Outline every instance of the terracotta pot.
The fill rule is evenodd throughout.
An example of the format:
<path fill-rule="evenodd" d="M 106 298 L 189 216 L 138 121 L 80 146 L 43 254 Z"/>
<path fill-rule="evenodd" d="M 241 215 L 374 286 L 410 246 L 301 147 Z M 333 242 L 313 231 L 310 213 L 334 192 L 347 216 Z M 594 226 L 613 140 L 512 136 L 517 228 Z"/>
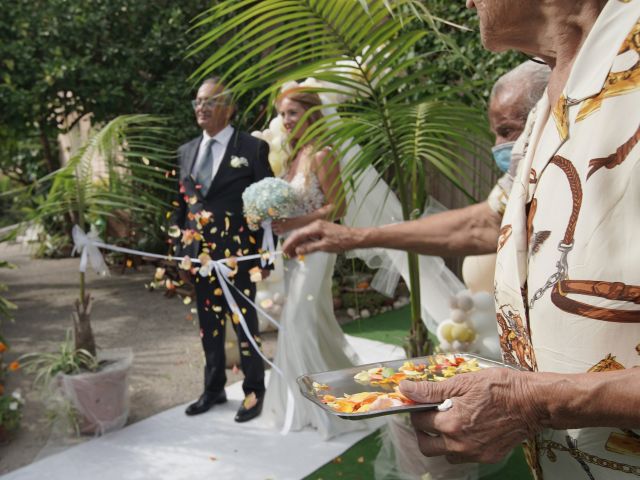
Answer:
<path fill-rule="evenodd" d="M 79 424 L 80 432 L 84 434 L 102 434 L 123 427 L 128 419 L 129 402 L 128 381 L 129 373 L 133 358 L 131 351 L 127 354 L 107 352 L 100 357 L 104 362 L 104 366 L 99 372 L 70 375 L 60 375 L 60 386 L 63 396 L 72 402 L 79 415 Z"/>

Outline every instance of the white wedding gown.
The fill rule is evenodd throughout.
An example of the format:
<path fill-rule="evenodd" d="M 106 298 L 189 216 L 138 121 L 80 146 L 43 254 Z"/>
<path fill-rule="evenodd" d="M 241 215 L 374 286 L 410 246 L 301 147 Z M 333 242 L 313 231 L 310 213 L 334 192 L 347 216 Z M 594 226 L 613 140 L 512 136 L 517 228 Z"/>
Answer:
<path fill-rule="evenodd" d="M 314 373 L 350 367 L 359 363 L 357 355 L 348 343 L 334 315 L 332 295 L 332 276 L 337 255 L 320 252 L 305 256 L 303 262 L 296 259 L 284 260 L 286 301 L 282 312 L 274 362 L 283 372 L 284 378 L 272 371 L 266 393 L 263 415 L 273 421 L 278 428 L 283 427 L 287 405 L 287 385 L 294 397 L 292 430 L 296 431 L 309 426 L 316 428 L 324 440 L 348 432 L 368 428 L 361 422 L 345 420 L 327 413 L 303 397 L 296 383 L 296 377 L 306 373 Z M 316 176 L 311 172 L 307 181 L 302 173 L 297 173 L 290 183 L 296 192 L 300 215 L 313 211 L 324 205 L 325 199 Z"/>

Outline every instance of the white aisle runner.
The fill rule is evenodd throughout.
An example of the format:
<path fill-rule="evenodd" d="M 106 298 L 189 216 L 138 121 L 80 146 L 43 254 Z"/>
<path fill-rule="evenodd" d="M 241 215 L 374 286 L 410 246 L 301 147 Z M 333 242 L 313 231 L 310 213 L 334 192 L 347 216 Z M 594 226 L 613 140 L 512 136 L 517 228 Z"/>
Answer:
<path fill-rule="evenodd" d="M 283 436 L 259 417 L 246 424 L 237 424 L 233 419 L 243 397 L 240 381 L 227 388 L 228 402 L 202 415 L 188 418 L 184 413 L 185 405 L 176 407 L 104 436 L 89 441 L 2 476 L 3 480 L 201 480 L 297 480 L 303 478 L 341 454 L 371 431 L 354 432 L 325 442 L 311 429 Z M 349 341 L 364 363 L 403 358 L 404 354 L 401 348 L 379 342 L 348 336 Z"/>

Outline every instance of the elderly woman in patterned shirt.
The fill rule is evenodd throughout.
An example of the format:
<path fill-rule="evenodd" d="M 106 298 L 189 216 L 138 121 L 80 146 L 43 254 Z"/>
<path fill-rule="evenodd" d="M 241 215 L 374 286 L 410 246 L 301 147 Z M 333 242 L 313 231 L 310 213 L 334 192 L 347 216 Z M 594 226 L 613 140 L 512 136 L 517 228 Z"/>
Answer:
<path fill-rule="evenodd" d="M 447 411 L 415 413 L 412 417 L 421 451 L 428 456 L 446 455 L 451 462 L 495 462 L 524 440 L 526 456 L 535 478 L 597 479 L 616 480 L 640 476 L 640 367 L 640 339 L 640 218 L 640 54 L 640 0 L 467 0 L 467 6 L 478 10 L 483 46 L 494 51 L 513 49 L 539 57 L 552 68 L 549 85 L 521 139 L 523 160 L 511 190 L 499 233 L 495 285 L 496 310 L 504 360 L 525 370 L 491 369 L 441 382 L 402 382 L 402 392 L 418 402 L 439 402 L 450 397 L 454 406 Z M 403 237 L 410 225 L 400 224 L 366 232 L 375 239 Z M 398 247 L 423 252 L 418 237 L 413 245 L 398 239 Z M 302 232 L 285 247 L 315 240 Z M 441 245 L 451 244 L 451 239 L 442 237 Z"/>

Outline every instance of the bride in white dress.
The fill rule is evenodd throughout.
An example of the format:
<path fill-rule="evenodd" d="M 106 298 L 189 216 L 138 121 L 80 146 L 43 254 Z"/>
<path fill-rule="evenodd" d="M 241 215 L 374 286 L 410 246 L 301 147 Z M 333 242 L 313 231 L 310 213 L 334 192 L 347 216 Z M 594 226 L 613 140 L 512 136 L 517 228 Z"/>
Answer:
<path fill-rule="evenodd" d="M 284 424 L 287 405 L 287 387 L 294 395 L 292 430 L 299 430 L 308 426 L 316 428 L 323 438 L 327 439 L 346 432 L 362 429 L 365 425 L 331 416 L 301 396 L 295 379 L 302 374 L 345 368 L 359 363 L 357 356 L 348 343 L 334 315 L 332 295 L 332 276 L 337 255 L 319 252 L 307 256 L 303 259 L 285 259 L 285 289 L 286 301 L 281 315 L 275 362 L 285 375 L 271 375 L 264 402 L 264 416 L 272 418 L 279 428 Z M 298 209 L 296 216 L 273 223 L 273 231 L 281 237 L 319 218 L 337 220 L 345 213 L 339 165 L 329 148 L 317 150 L 311 141 L 301 148 L 285 169 L 282 178 L 290 183 L 296 192 Z M 300 124 L 307 110 L 322 105 L 318 94 L 300 89 L 283 91 L 275 104 L 293 147 L 302 136 L 307 128 L 321 117 L 321 110 L 313 110 L 301 126 Z"/>

